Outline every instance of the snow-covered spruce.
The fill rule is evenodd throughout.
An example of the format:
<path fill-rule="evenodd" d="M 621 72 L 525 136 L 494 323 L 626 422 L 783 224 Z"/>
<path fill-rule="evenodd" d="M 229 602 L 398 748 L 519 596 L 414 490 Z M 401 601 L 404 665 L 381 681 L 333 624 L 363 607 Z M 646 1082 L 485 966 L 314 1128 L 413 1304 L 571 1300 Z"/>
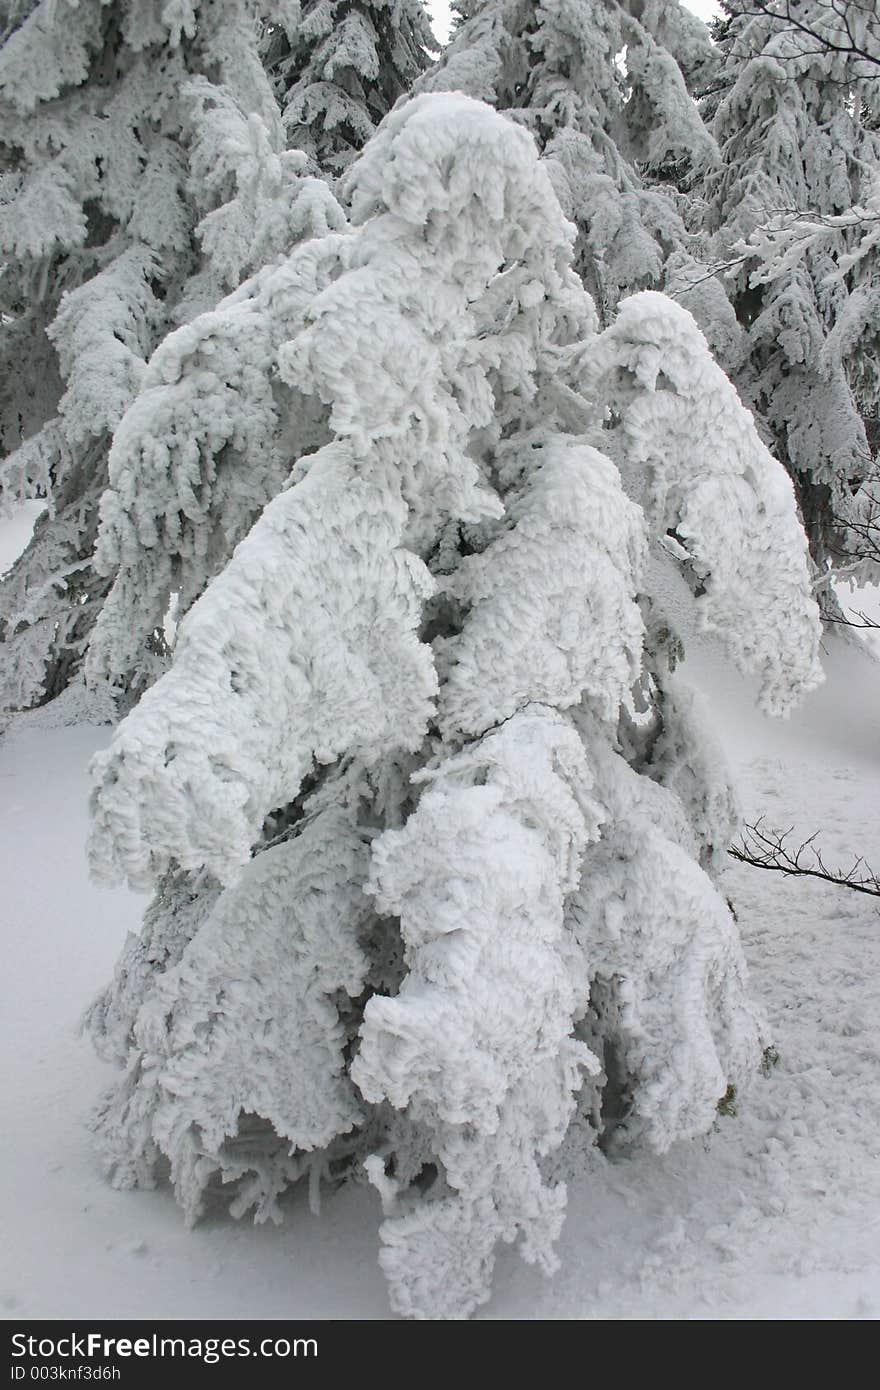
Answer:
<path fill-rule="evenodd" d="M 378 124 L 429 63 L 429 54 L 437 50 L 424 0 L 298 0 L 279 8 L 275 22 L 266 24 L 260 50 L 282 111 L 289 142 L 306 152 L 317 170 L 332 179 L 348 166 L 372 136 Z"/>
<path fill-rule="evenodd" d="M 778 708 L 816 680 L 817 621 L 789 481 L 763 448 L 689 316 L 659 294 L 633 299 L 605 334 L 571 266 L 573 237 L 529 133 L 464 95 L 424 95 L 391 113 L 349 174 L 354 229 L 295 250 L 279 273 L 295 282 L 303 264 L 338 257 L 337 268 L 277 354 L 278 371 L 302 395 L 324 402 L 331 441 L 293 465 L 289 480 L 180 624 L 173 668 L 146 693 L 95 763 L 93 865 L 101 875 L 160 885 L 144 943 L 130 942 L 116 980 L 90 1016 L 99 1044 L 126 1063 L 126 1079 L 102 1111 L 102 1144 L 117 1182 L 153 1183 L 166 1158 L 187 1213 L 196 1216 L 219 1178 L 234 1184 L 233 1211 L 272 1215 L 283 1187 L 308 1173 L 313 1186 L 365 1168 L 385 1204 L 381 1257 L 396 1310 L 417 1317 L 465 1317 L 488 1297 L 497 1241 L 517 1241 L 524 1258 L 552 1270 L 566 1191 L 544 1171 L 579 1111 L 605 1146 L 642 1141 L 659 1149 L 709 1127 L 728 1085 L 745 1086 L 760 1051 L 734 919 L 709 875 L 730 828 L 731 797 L 681 679 L 668 670 L 680 647 L 665 596 L 670 571 L 697 610 L 722 627 L 736 661 L 761 675 L 767 701 Z M 691 412 L 706 426 L 685 445 L 682 422 Z M 201 368 L 181 360 L 181 400 Z M 750 570 L 761 592 L 749 603 L 741 576 Z"/>
<path fill-rule="evenodd" d="M 703 592 L 698 616 L 703 627 L 718 635 L 741 670 L 761 673 L 761 702 L 769 713 L 782 714 L 818 680 L 814 610 L 803 605 L 803 536 L 795 510 L 792 484 L 771 457 L 727 377 L 707 353 L 706 344 L 689 313 L 659 294 L 644 291 L 623 301 L 615 323 L 604 332 L 598 344 L 583 348 L 584 380 L 605 398 L 618 419 L 612 449 L 629 488 L 643 505 L 651 530 L 671 553 L 685 563 L 693 584 Z M 696 450 L 695 440 L 711 440 L 711 448 Z M 749 535 L 749 549 L 742 549 L 741 536 Z M 792 650 L 801 653 L 793 665 Z"/>
<path fill-rule="evenodd" d="M 704 23 L 674 0 L 608 0 L 601 5 L 579 0 L 472 0 L 458 7 L 464 18 L 438 62 L 416 84 L 415 91 L 459 90 L 490 103 L 527 127 L 537 140 L 563 209 L 578 228 L 574 265 L 594 299 L 603 324 L 609 322 L 621 297 L 638 289 L 657 288 L 674 295 L 687 288 L 691 308 L 712 341 L 738 335 L 723 289 L 695 258 L 699 238 L 688 228 L 688 200 L 683 191 L 718 162 L 718 150 L 691 93 L 710 83 L 717 56 Z"/>
<path fill-rule="evenodd" d="M 99 500 L 106 486 L 109 439 L 147 377 L 146 360 L 163 335 L 303 238 L 343 225 L 344 217 L 323 180 L 307 176 L 305 155 L 285 150 L 279 113 L 258 57 L 255 26 L 258 7 L 250 0 L 217 0 L 169 5 L 157 0 L 41 0 L 16 17 L 0 47 L 0 486 L 0 504 L 39 496 L 48 502 L 30 544 L 0 587 L 0 706 L 25 707 L 59 693 L 79 669 L 112 575 L 93 566 Z M 152 628 L 152 652 L 161 648 L 162 613 Z"/>
<path fill-rule="evenodd" d="M 860 547 L 846 526 L 862 516 L 867 497 L 876 493 L 880 400 L 877 347 L 880 298 L 876 224 L 876 180 L 880 156 L 878 70 L 880 59 L 880 20 L 876 7 L 859 0 L 799 0 L 796 25 L 788 22 L 789 5 L 773 0 L 758 11 L 732 12 L 719 34 L 722 63 L 711 104 L 722 164 L 705 175 L 708 220 L 713 236 L 706 251 L 719 263 L 726 263 L 730 298 L 746 334 L 745 347 L 725 362 L 778 458 L 793 477 L 814 560 L 828 589 L 832 567 L 852 568 Z"/>
<path fill-rule="evenodd" d="M 302 327 L 311 304 L 345 263 L 344 233 L 309 241 L 298 258 L 266 267 L 211 309 L 166 337 L 151 359 L 140 391 L 115 432 L 109 456 L 109 486 L 102 498 L 94 567 L 113 582 L 94 629 L 86 670 L 91 682 L 108 678 L 123 688 L 145 688 L 157 675 L 154 637 L 174 601 L 176 612 L 184 614 L 224 565 L 265 504 L 283 486 L 293 457 L 327 440 L 326 407 L 278 377 L 276 362 L 279 346 Z"/>

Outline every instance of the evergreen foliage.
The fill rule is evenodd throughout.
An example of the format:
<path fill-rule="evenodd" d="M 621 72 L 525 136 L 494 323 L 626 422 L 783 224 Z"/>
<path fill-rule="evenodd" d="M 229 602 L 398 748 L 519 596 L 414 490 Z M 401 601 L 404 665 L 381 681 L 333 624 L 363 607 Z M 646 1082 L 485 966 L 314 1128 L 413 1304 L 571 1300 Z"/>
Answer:
<path fill-rule="evenodd" d="M 324 183 L 306 177 L 304 156 L 284 151 L 280 120 L 257 50 L 254 8 L 249 0 L 207 0 L 168 5 L 161 0 L 44 0 L 30 7 L 13 7 L 0 53 L 0 354 L 0 488 L 5 503 L 45 496 L 48 505 L 30 544 L 0 587 L 0 706 L 25 707 L 58 694 L 78 670 L 108 590 L 108 577 L 93 565 L 100 499 L 108 480 L 107 463 L 111 436 L 146 378 L 149 355 L 164 335 L 298 239 L 344 221 Z M 161 614 L 150 635 L 154 655 L 162 652 Z"/>
<path fill-rule="evenodd" d="M 828 582 L 830 565 L 848 561 L 855 547 L 848 525 L 863 514 L 876 483 L 878 436 L 878 288 L 876 212 L 880 125 L 880 30 L 874 5 L 861 0 L 773 1 L 764 5 L 727 5 L 728 17 L 718 32 L 722 61 L 713 125 L 724 162 L 706 178 L 715 259 L 729 264 L 727 278 L 737 318 L 748 334 L 743 362 L 728 362 L 774 453 L 793 477 L 815 564 Z"/>
<path fill-rule="evenodd" d="M 472 98 L 425 94 L 391 112 L 347 177 L 353 228 L 304 244 L 229 301 L 223 344 L 263 343 L 293 401 L 320 402 L 327 440 L 298 458 L 293 443 L 274 498 L 180 623 L 172 668 L 146 692 L 96 761 L 91 859 L 96 873 L 157 890 L 142 937 L 130 941 L 112 986 L 91 1012 L 97 1046 L 127 1067 L 101 1116 L 101 1144 L 116 1182 L 152 1184 L 168 1161 L 178 1197 L 192 1221 L 222 1178 L 236 1213 L 276 1214 L 284 1187 L 308 1174 L 312 1186 L 365 1170 L 383 1197 L 382 1262 L 396 1310 L 417 1317 L 463 1317 L 487 1298 L 497 1242 L 517 1241 L 524 1258 L 551 1271 L 566 1191 L 546 1170 L 578 1113 L 607 1148 L 646 1143 L 659 1151 L 710 1126 L 730 1085 L 742 1093 L 762 1054 L 735 923 L 712 878 L 732 830 L 732 793 L 685 683 L 669 670 L 681 611 L 718 633 L 736 665 L 759 676 L 765 708 L 780 713 L 817 680 L 818 624 L 790 482 L 768 453 L 689 313 L 653 291 L 631 296 L 605 331 L 571 266 L 574 240 L 530 134 Z M 180 354 L 131 405 L 118 431 L 132 459 L 175 461 L 185 408 L 198 418 L 201 356 Z M 241 477 L 266 457 L 263 406 L 242 392 L 227 404 Z M 143 515 L 173 515 L 174 470 L 144 473 Z M 226 484 L 205 513 L 227 507 L 226 531 L 249 514 L 250 501 Z M 140 580 L 119 590 L 119 631 L 135 623 Z M 165 546 L 140 545 L 138 565 L 164 567 Z M 210 314 L 184 330 L 200 343 L 217 319 Z"/>

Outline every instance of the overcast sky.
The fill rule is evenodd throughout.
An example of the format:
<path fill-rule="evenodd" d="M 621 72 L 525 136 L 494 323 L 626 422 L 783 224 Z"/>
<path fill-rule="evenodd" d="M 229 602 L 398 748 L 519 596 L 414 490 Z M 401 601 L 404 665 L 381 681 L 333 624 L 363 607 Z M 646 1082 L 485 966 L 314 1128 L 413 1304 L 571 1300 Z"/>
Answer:
<path fill-rule="evenodd" d="M 428 0 L 427 7 L 433 18 L 435 32 L 441 42 L 446 40 L 449 27 L 449 13 L 450 7 L 446 0 Z M 715 0 L 682 0 L 686 7 L 692 10 L 703 19 L 708 19 L 720 12 L 720 7 Z"/>

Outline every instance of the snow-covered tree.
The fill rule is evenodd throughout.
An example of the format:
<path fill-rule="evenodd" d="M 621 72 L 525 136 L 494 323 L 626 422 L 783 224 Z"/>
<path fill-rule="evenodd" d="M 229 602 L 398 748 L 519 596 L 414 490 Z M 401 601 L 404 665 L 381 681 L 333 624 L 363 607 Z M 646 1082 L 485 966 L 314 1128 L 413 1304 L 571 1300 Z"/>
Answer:
<path fill-rule="evenodd" d="M 732 798 L 687 687 L 672 672 L 686 618 L 716 632 L 738 666 L 758 674 L 766 708 L 781 711 L 816 680 L 817 621 L 790 481 L 765 449 L 690 315 L 656 292 L 630 297 L 605 332 L 571 265 L 574 240 L 530 134 L 481 103 L 455 94 L 421 96 L 392 112 L 347 176 L 354 228 L 307 244 L 228 303 L 219 355 L 260 343 L 256 375 L 278 371 L 299 411 L 312 399 L 327 412 L 325 442 L 297 458 L 298 420 L 291 421 L 288 475 L 225 567 L 181 620 L 171 669 L 144 694 L 94 765 L 92 864 L 99 875 L 157 889 L 140 935 L 129 940 L 114 981 L 90 1013 L 97 1046 L 126 1068 L 99 1124 L 108 1166 L 120 1185 L 153 1184 L 165 1163 L 190 1220 L 222 1179 L 236 1214 L 276 1215 L 283 1189 L 305 1177 L 313 1190 L 364 1169 L 383 1197 L 382 1261 L 396 1310 L 419 1317 L 463 1317 L 487 1298 L 497 1242 L 518 1240 L 524 1258 L 552 1270 L 566 1189 L 545 1170 L 578 1112 L 605 1144 L 668 1144 L 709 1128 L 728 1085 L 746 1082 L 760 1050 L 735 923 L 712 878 L 731 831 Z M 177 435 L 207 438 L 196 389 L 210 357 L 206 346 L 160 365 L 116 432 L 129 458 L 149 467 L 148 504 L 168 538 L 182 466 Z M 240 475 L 262 468 L 268 430 L 243 394 L 225 402 Z M 228 482 L 198 505 L 246 516 L 251 503 Z M 184 330 L 207 345 L 214 315 Z M 284 421 L 272 436 L 280 464 Z"/>
<path fill-rule="evenodd" d="M 878 441 L 878 283 L 875 213 L 880 156 L 880 26 L 875 5 L 862 0 L 772 0 L 756 5 L 731 4 L 718 36 L 724 59 L 713 126 L 724 163 L 706 179 L 714 256 L 730 265 L 728 283 L 738 319 L 747 332 L 747 356 L 736 377 L 742 393 L 762 423 L 773 451 L 793 476 L 814 559 L 821 570 L 851 549 L 846 525 L 864 511 L 863 485 L 875 476 Z"/>
<path fill-rule="evenodd" d="M 267 25 L 262 47 L 264 61 L 273 81 L 290 142 L 310 155 L 316 170 L 327 176 L 339 175 L 365 145 L 384 116 L 427 66 L 437 47 L 423 0 L 295 0 L 274 24 Z"/>
<path fill-rule="evenodd" d="M 698 222 L 689 230 L 689 202 L 683 192 L 719 160 L 717 149 L 692 95 L 709 83 L 716 58 L 706 26 L 675 0 L 615 0 L 599 5 L 586 0 L 473 0 L 457 7 L 464 18 L 440 60 L 416 85 L 416 91 L 460 90 L 490 103 L 530 129 L 544 153 L 561 205 L 580 232 L 574 263 L 606 323 L 623 295 L 648 287 L 663 288 L 672 295 L 689 286 L 689 306 L 717 349 L 738 332 L 722 288 L 696 260 Z"/>
<path fill-rule="evenodd" d="M 322 401 L 279 375 L 276 358 L 281 345 L 304 327 L 314 300 L 340 272 L 348 246 L 345 231 L 307 241 L 299 258 L 268 265 L 213 308 L 167 336 L 146 368 L 141 390 L 115 432 L 109 456 L 109 485 L 101 501 L 101 521 L 94 561 L 98 573 L 112 581 L 92 637 L 86 666 L 90 683 L 106 679 L 122 690 L 141 690 L 159 674 L 153 640 L 170 609 L 182 615 L 224 565 L 267 501 L 285 484 L 292 459 L 326 442 L 328 410 Z"/>
<path fill-rule="evenodd" d="M 305 155 L 285 151 L 279 113 L 259 59 L 253 0 L 217 0 L 169 5 L 162 0 L 42 0 L 11 9 L 0 54 L 0 453 L 0 491 L 5 502 L 44 496 L 48 503 L 30 544 L 0 589 L 0 706 L 22 707 L 59 693 L 79 665 L 109 583 L 92 565 L 100 498 L 106 486 L 109 439 L 145 379 L 147 358 L 162 335 L 306 235 L 321 234 L 344 219 L 324 183 L 307 176 Z M 161 617 L 154 644 L 161 646 Z"/>

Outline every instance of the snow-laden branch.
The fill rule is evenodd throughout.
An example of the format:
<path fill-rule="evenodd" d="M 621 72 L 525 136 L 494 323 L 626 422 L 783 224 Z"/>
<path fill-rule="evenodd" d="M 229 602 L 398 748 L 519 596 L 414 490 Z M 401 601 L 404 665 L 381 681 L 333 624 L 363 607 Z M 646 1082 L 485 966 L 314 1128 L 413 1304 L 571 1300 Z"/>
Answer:
<path fill-rule="evenodd" d="M 237 1185 L 232 1208 L 270 1215 L 284 1185 L 362 1164 L 383 1199 L 382 1258 L 396 1310 L 417 1317 L 463 1317 L 487 1298 L 496 1244 L 517 1241 L 524 1258 L 551 1271 L 566 1193 L 546 1167 L 578 1110 L 602 1137 L 663 1148 L 712 1126 L 719 1099 L 757 1070 L 761 1042 L 735 923 L 711 876 L 731 834 L 729 786 L 668 668 L 679 643 L 662 608 L 665 583 L 644 560 L 649 534 L 667 539 L 733 658 L 762 677 L 765 703 L 780 711 L 815 679 L 818 621 L 790 484 L 766 451 L 690 315 L 658 293 L 631 297 L 606 333 L 571 266 L 574 238 L 530 134 L 481 103 L 453 94 L 421 96 L 393 110 L 348 176 L 353 229 L 304 244 L 210 324 L 193 325 L 153 398 L 127 414 L 113 447 L 132 507 L 118 514 L 118 540 L 160 516 L 171 527 L 179 486 L 199 521 L 214 522 L 222 493 L 198 486 L 181 443 L 215 424 L 203 388 L 264 353 L 295 397 L 273 399 L 279 428 L 253 431 L 243 406 L 257 394 L 250 377 L 217 426 L 240 454 L 228 482 L 261 465 L 263 436 L 283 443 L 294 400 L 320 404 L 327 436 L 304 457 L 181 622 L 171 669 L 141 698 L 95 763 L 93 863 L 98 872 L 169 885 L 149 924 L 152 981 L 134 949 L 91 1022 L 113 1056 L 130 1043 L 127 1077 L 100 1125 L 117 1181 L 151 1183 L 168 1159 L 181 1203 L 194 1216 L 217 1173 Z M 333 266 L 278 338 L 277 292 L 318 260 Z M 211 875 L 206 913 L 190 901 L 204 865 Z M 143 516 L 137 483 L 149 463 L 155 482 Z M 157 546 L 133 545 L 132 577 Z"/>

